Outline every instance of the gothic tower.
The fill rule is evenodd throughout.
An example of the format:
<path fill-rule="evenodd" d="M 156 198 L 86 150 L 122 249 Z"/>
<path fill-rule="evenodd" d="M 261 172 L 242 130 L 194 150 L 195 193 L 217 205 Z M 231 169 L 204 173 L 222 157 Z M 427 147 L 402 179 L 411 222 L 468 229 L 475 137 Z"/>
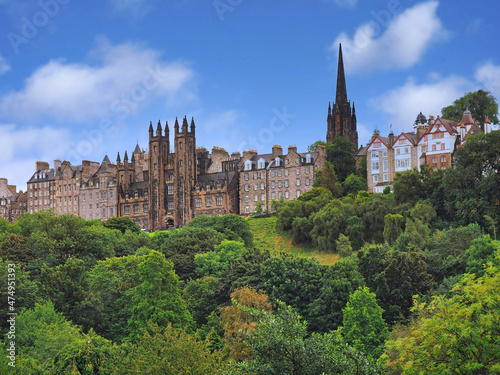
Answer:
<path fill-rule="evenodd" d="M 328 142 L 333 142 L 336 136 L 343 136 L 348 139 L 354 144 L 355 148 L 354 153 L 358 148 L 358 137 L 354 104 L 354 102 L 351 111 L 351 105 L 347 98 L 347 94 L 341 44 L 339 44 L 339 54 L 337 80 L 336 95 L 333 107 L 329 104 L 327 120 L 327 134 L 326 138 Z"/>
<path fill-rule="evenodd" d="M 174 178 L 175 183 L 174 194 L 174 209 L 175 225 L 182 225 L 193 218 L 193 209 L 191 201 L 191 192 L 197 181 L 196 164 L 196 152 L 195 129 L 194 119 L 193 118 L 188 132 L 188 122 L 186 117 L 184 117 L 181 131 L 179 128 L 179 124 L 176 118 L 175 127 L 175 155 Z"/>
<path fill-rule="evenodd" d="M 163 226 L 165 215 L 166 196 L 165 187 L 165 178 L 164 167 L 168 164 L 168 160 L 170 151 L 168 123 L 165 126 L 165 135 L 162 135 L 162 130 L 161 121 L 158 122 L 155 136 L 152 123 L 150 121 L 149 134 L 149 221 L 149 229 L 154 230 Z"/>

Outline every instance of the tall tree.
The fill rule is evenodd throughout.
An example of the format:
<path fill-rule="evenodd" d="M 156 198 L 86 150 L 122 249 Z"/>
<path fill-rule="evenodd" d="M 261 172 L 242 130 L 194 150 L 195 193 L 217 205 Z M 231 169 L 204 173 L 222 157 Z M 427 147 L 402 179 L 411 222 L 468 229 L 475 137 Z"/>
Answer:
<path fill-rule="evenodd" d="M 356 152 L 354 144 L 346 138 L 341 136 L 336 136 L 334 142 L 330 145 L 327 144 L 327 160 L 334 165 L 335 171 L 340 182 L 342 182 L 351 174 L 356 173 L 356 164 L 354 154 Z"/>
<path fill-rule="evenodd" d="M 479 121 L 482 127 L 487 116 L 491 120 L 489 121 L 496 124 L 499 122 L 498 115 L 498 105 L 494 96 L 488 91 L 478 90 L 478 91 L 466 93 L 464 96 L 454 101 L 452 105 L 445 107 L 441 110 L 443 118 L 456 121 L 460 121 L 465 110 L 469 109 L 472 115 L 473 119 Z"/>

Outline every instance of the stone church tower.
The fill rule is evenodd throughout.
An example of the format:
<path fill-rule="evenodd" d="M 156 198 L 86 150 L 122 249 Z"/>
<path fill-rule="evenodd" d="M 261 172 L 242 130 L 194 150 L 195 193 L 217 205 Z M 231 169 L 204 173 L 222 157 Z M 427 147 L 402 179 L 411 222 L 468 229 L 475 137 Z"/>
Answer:
<path fill-rule="evenodd" d="M 351 105 L 347 98 L 347 95 L 344 69 L 341 45 L 339 43 L 339 50 L 338 71 L 335 103 L 333 103 L 333 107 L 329 104 L 327 120 L 327 134 L 326 138 L 327 142 L 333 142 L 336 136 L 343 136 L 348 139 L 353 143 L 355 148 L 354 153 L 358 148 L 358 137 L 354 102 L 351 109 Z"/>
<path fill-rule="evenodd" d="M 175 223 L 185 223 L 193 218 L 193 208 L 191 200 L 191 193 L 197 182 L 197 164 L 196 151 L 195 128 L 194 118 L 191 122 L 189 132 L 187 118 L 184 117 L 181 131 L 179 128 L 179 124 L 176 118 L 175 127 L 175 154 L 174 179 L 175 183 L 174 192 L 174 207 Z"/>

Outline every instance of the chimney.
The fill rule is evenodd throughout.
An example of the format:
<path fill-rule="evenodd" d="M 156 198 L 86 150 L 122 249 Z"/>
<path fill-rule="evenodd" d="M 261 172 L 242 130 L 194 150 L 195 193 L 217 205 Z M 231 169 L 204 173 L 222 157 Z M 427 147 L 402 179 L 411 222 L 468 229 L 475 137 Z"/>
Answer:
<path fill-rule="evenodd" d="M 61 166 L 61 161 L 59 159 L 55 159 L 57 160 L 54 160 L 54 169 L 56 173 L 57 171 Z"/>
<path fill-rule="evenodd" d="M 233 152 L 231 155 L 231 160 L 239 160 L 241 158 L 241 154 L 238 152 Z"/>
<path fill-rule="evenodd" d="M 251 150 L 251 149 L 247 151 L 243 151 L 243 161 L 244 161 L 251 159 L 255 154 L 256 156 L 257 152 L 256 150 Z"/>
<path fill-rule="evenodd" d="M 297 149 L 296 145 L 290 145 L 288 148 L 288 154 L 293 153 L 297 153 Z"/>
<path fill-rule="evenodd" d="M 326 159 L 326 147 L 323 145 L 318 145 L 317 148 L 318 155 L 319 159 L 324 158 Z"/>
<path fill-rule="evenodd" d="M 389 148 L 392 148 L 394 143 L 395 138 L 394 135 L 393 131 L 391 130 L 388 137 L 389 144 Z"/>
<path fill-rule="evenodd" d="M 41 170 L 46 170 L 50 169 L 49 167 L 49 163 L 44 161 L 36 161 L 36 170 L 37 172 Z"/>
<path fill-rule="evenodd" d="M 283 154 L 282 147 L 278 145 L 274 145 L 272 149 L 272 155 L 273 159 L 277 157 L 282 155 Z"/>
<path fill-rule="evenodd" d="M 417 140 L 418 142 L 427 131 L 427 127 L 425 126 L 419 125 L 421 126 L 417 126 L 417 133 L 416 131 L 417 136 Z"/>
<path fill-rule="evenodd" d="M 429 127 L 432 126 L 434 120 L 434 116 L 430 115 L 429 116 L 428 121 L 428 125 Z"/>

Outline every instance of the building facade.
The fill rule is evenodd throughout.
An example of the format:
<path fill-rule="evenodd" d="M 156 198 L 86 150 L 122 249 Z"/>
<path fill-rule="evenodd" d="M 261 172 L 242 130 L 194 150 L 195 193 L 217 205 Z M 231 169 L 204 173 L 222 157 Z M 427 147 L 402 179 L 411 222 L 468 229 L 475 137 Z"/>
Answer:
<path fill-rule="evenodd" d="M 16 185 L 9 185 L 7 178 L 0 178 L 0 217 L 11 222 L 15 221 L 19 217 L 27 211 L 28 204 L 27 203 L 27 193 L 22 191 L 16 192 Z"/>

